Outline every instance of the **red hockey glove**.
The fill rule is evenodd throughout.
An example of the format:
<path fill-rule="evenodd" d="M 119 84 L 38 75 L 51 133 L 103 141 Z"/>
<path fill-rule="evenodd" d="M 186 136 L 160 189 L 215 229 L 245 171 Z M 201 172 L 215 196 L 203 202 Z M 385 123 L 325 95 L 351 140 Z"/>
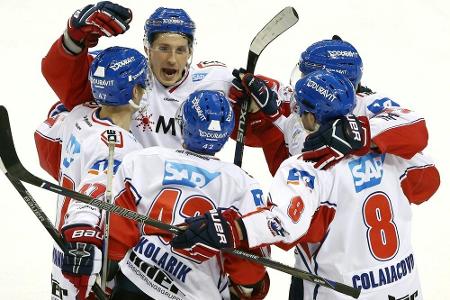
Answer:
<path fill-rule="evenodd" d="M 66 243 L 67 252 L 64 255 L 63 263 L 61 268 L 64 276 L 78 289 L 77 300 L 83 300 L 87 298 L 96 280 L 96 275 L 100 273 L 102 262 L 102 253 L 100 249 L 102 245 L 102 238 L 100 230 L 84 224 L 75 224 L 63 228 L 62 233 Z"/>
<path fill-rule="evenodd" d="M 273 121 L 280 117 L 281 113 L 279 109 L 280 104 L 278 100 L 278 94 L 272 89 L 280 86 L 278 82 L 270 78 L 259 75 L 254 75 L 246 72 L 246 69 L 233 70 L 233 76 L 235 77 L 232 81 L 232 87 L 230 88 L 229 95 L 231 102 L 240 104 L 247 96 L 250 96 L 265 115 Z"/>
<path fill-rule="evenodd" d="M 235 210 L 230 209 L 222 211 L 213 209 L 205 214 L 206 215 L 186 219 L 185 222 L 187 226 L 186 230 L 172 239 L 171 243 L 174 248 L 183 248 L 193 254 L 197 254 L 206 257 L 211 258 L 217 255 L 222 248 L 235 248 L 239 247 L 240 241 L 237 228 L 234 220 L 240 217 Z"/>
<path fill-rule="evenodd" d="M 252 285 L 240 285 L 236 284 L 232 281 L 230 281 L 230 292 L 232 300 L 261 300 L 265 298 L 269 290 L 270 284 L 270 279 L 268 273 L 266 272 L 264 277 L 258 282 Z"/>
<path fill-rule="evenodd" d="M 120 5 L 112 3 L 108 1 L 102 1 L 94 5 L 89 5 L 80 10 L 77 10 L 68 21 L 67 29 L 64 34 L 64 45 L 66 49 L 75 54 L 80 53 L 84 47 L 93 47 L 97 45 L 100 36 L 105 36 L 109 37 L 118 35 L 123 33 L 129 29 L 129 24 L 132 19 L 132 14 L 131 10 Z"/>
<path fill-rule="evenodd" d="M 346 156 L 350 154 L 361 156 L 367 154 L 370 149 L 370 127 L 367 117 L 357 117 L 354 115 L 348 115 L 321 125 L 318 131 L 308 135 L 305 141 L 302 156 L 305 161 L 313 161 L 316 169 L 328 169 Z"/>

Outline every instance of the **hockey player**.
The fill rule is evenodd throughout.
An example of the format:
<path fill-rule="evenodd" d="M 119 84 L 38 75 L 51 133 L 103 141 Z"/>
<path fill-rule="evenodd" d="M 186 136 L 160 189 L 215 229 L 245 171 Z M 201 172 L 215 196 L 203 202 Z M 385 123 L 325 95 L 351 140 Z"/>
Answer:
<path fill-rule="evenodd" d="M 228 248 L 246 241 L 251 248 L 262 244 L 275 243 L 286 249 L 302 242 L 309 242 L 306 255 L 296 260 L 308 260 L 309 272 L 361 289 L 360 299 L 423 299 L 411 244 L 411 204 L 421 204 L 432 196 L 440 185 L 439 173 L 430 159 L 418 152 L 409 160 L 392 154 L 370 151 L 362 156 L 347 156 L 328 170 L 320 170 L 296 155 L 283 162 L 276 174 L 270 191 L 268 207 L 232 221 L 221 217 L 221 212 L 211 211 L 202 216 L 186 220 L 189 226 L 188 230 L 173 239 L 172 244 L 175 248 L 197 248 L 207 246 L 218 248 Z M 354 94 L 350 92 L 350 82 L 340 75 L 317 70 L 296 83 L 295 92 L 300 107 L 307 105 L 301 116 L 309 128 L 319 127 L 318 132 L 329 132 L 329 139 L 344 140 L 350 145 L 362 139 L 362 130 L 370 128 L 360 123 L 353 115 L 343 116 L 354 107 Z M 388 140 L 393 137 L 384 130 L 387 122 L 393 126 L 399 123 L 398 109 L 392 108 L 379 113 L 370 120 L 371 135 L 381 140 Z M 305 286 L 305 299 L 348 299 L 334 291 L 308 282 Z M 223 227 L 228 228 L 226 240 L 221 241 L 215 228 L 218 218 Z M 348 134 L 339 133 L 335 124 L 349 122 Z M 410 135 L 410 144 L 421 143 L 422 136 Z M 411 111 L 403 110 L 403 116 L 413 120 L 417 117 Z M 336 110 L 341 116 L 330 125 L 327 121 L 336 118 Z M 312 139 L 318 138 L 318 134 L 312 133 Z"/>
<path fill-rule="evenodd" d="M 195 30 L 195 23 L 184 10 L 160 7 L 153 12 L 147 20 L 144 29 L 144 49 L 149 61 L 150 73 L 150 82 L 148 89 L 152 91 L 144 96 L 142 109 L 134 114 L 131 127 L 132 133 L 144 147 L 160 145 L 171 148 L 177 148 L 181 142 L 181 136 L 178 128 L 175 123 L 174 116 L 179 106 L 193 91 L 205 89 L 222 91 L 227 93 L 231 85 L 232 76 L 231 71 L 218 61 L 201 62 L 195 65 L 191 65 Z M 82 9 L 75 12 L 69 20 L 64 34 L 53 44 L 48 53 L 42 60 L 42 72 L 49 84 L 67 108 L 70 110 L 75 106 L 93 98 L 87 78 L 88 70 L 93 58 L 88 52 L 89 48 L 96 45 L 101 36 L 113 36 L 125 32 L 129 27 L 132 17 L 131 10 L 107 1 L 103 1 L 93 5 L 89 5 Z"/>
<path fill-rule="evenodd" d="M 126 153 L 143 148 L 129 132 L 132 114 L 138 109 L 145 90 L 148 73 L 147 59 L 135 49 L 112 47 L 101 52 L 91 64 L 89 78 L 96 103 L 84 103 L 73 108 L 71 112 L 61 112 L 50 117 L 38 129 L 34 135 L 41 165 L 46 170 L 64 187 L 79 191 L 96 198 L 104 196 L 106 186 L 106 173 L 109 167 L 115 172 Z M 56 223 L 57 228 L 65 239 L 68 251 L 65 255 L 58 246 L 54 244 L 52 275 L 52 299 L 86 299 L 95 280 L 95 275 L 100 272 L 102 257 L 102 226 L 99 209 L 59 195 L 58 201 Z M 114 165 L 108 166 L 108 139 L 115 136 Z"/>
<path fill-rule="evenodd" d="M 212 209 L 223 207 L 230 208 L 224 216 L 231 219 L 264 206 L 261 188 L 255 180 L 237 166 L 221 161 L 213 156 L 226 142 L 234 126 L 234 116 L 227 98 L 221 92 L 203 90 L 192 93 L 181 106 L 178 115 L 184 144 L 177 149 L 151 147 L 127 155 L 118 170 L 114 183 L 115 204 L 132 210 L 169 224 L 180 224 L 187 217 L 200 215 Z M 111 215 L 110 248 L 111 259 L 120 260 L 120 272 L 117 276 L 117 284 L 111 299 L 229 299 L 228 280 L 224 275 L 228 274 L 232 288 L 238 299 L 263 299 L 269 289 L 269 279 L 264 267 L 227 255 L 220 255 L 216 249 L 201 248 L 199 253 L 173 249 L 170 244 L 171 235 L 148 225 L 143 225 L 115 215 Z"/>
<path fill-rule="evenodd" d="M 310 133 L 299 120 L 295 101 L 290 101 L 294 97 L 291 89 L 282 85 L 277 81 L 266 77 L 256 77 L 250 74 L 234 71 L 235 78 L 230 93 L 230 97 L 235 104 L 239 108 L 238 104 L 245 95 L 245 91 L 250 94 L 257 112 L 249 114 L 249 124 L 246 135 L 246 142 L 252 146 L 263 147 L 267 163 L 272 174 L 274 174 L 283 160 L 290 156 L 301 153 L 306 136 Z M 334 35 L 333 39 L 320 41 L 311 45 L 301 54 L 300 61 L 293 70 L 290 82 L 295 83 L 299 78 L 316 70 L 324 69 L 344 75 L 352 82 L 356 89 L 356 105 L 352 113 L 358 116 L 364 116 L 371 117 L 387 107 L 399 107 L 398 103 L 361 85 L 360 81 L 362 76 L 363 63 L 356 49 L 349 43 Z M 421 123 L 416 126 L 410 123 L 405 123 L 403 127 L 387 128 L 392 134 L 400 138 L 388 145 L 378 144 L 380 151 L 392 153 L 405 158 L 410 158 L 402 153 L 412 127 L 422 128 Z M 306 154 L 306 157 L 316 161 L 326 160 L 331 157 L 324 158 L 318 153 Z M 337 158 L 331 158 L 330 164 L 325 163 L 320 167 L 327 168 L 337 161 Z M 422 149 L 426 146 L 427 139 L 424 139 Z"/>
<path fill-rule="evenodd" d="M 305 139 L 311 131 L 305 121 L 299 117 L 300 109 L 296 102 L 289 101 L 290 97 L 289 87 L 284 87 L 279 83 L 269 78 L 260 78 L 249 75 L 245 75 L 242 80 L 232 80 L 235 86 L 230 93 L 232 98 L 237 99 L 243 96 L 241 90 L 246 89 L 252 94 L 254 107 L 261 107 L 260 111 L 249 114 L 249 127 L 247 132 L 246 141 L 252 142 L 261 137 L 265 142 L 255 146 L 262 146 L 270 170 L 273 175 L 282 162 L 290 156 L 304 152 L 304 159 L 315 161 L 315 166 L 326 169 L 330 167 L 349 153 L 357 154 L 356 150 L 342 143 L 337 143 L 334 139 L 334 145 L 324 145 L 323 141 L 330 140 L 326 128 L 333 128 L 329 123 L 328 127 L 322 126 L 322 131 L 316 134 L 316 138 L 311 140 L 305 144 Z M 357 90 L 355 107 L 352 113 L 358 116 L 365 116 L 370 117 L 388 107 L 399 107 L 396 102 L 361 85 L 360 81 L 362 76 L 363 64 L 358 52 L 350 43 L 343 41 L 335 35 L 333 39 L 320 41 L 311 45 L 301 54 L 300 61 L 293 70 L 290 82 L 295 82 L 299 78 L 313 71 L 323 69 L 342 74 L 350 80 Z M 385 132 L 382 138 L 374 136 L 371 141 L 373 147 L 377 147 L 380 153 L 390 153 L 408 159 L 427 146 L 428 135 L 424 120 L 418 116 L 412 119 L 401 110 L 396 110 L 398 124 L 386 123 Z M 302 281 L 292 277 L 291 299 L 300 298 L 296 295 L 301 292 Z M 414 141 L 409 140 L 412 134 L 419 137 Z M 345 125 L 345 122 L 340 122 L 333 127 Z M 302 261 L 297 261 L 297 266 L 301 267 Z M 297 247 L 297 251 L 302 251 L 302 247 Z M 383 138 L 388 134 L 391 138 Z M 235 72 L 237 77 L 242 75 Z"/>

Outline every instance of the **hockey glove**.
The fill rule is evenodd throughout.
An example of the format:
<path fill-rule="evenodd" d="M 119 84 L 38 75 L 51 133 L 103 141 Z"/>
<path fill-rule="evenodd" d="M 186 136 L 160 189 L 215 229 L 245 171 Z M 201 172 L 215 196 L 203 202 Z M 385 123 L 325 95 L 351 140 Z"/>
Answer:
<path fill-rule="evenodd" d="M 273 121 L 281 116 L 277 93 L 273 89 L 280 85 L 277 81 L 270 78 L 259 75 L 254 75 L 246 72 L 246 69 L 233 70 L 233 76 L 235 77 L 232 81 L 232 86 L 230 89 L 229 95 L 231 102 L 240 104 L 249 94 L 258 107 L 267 117 Z"/>
<path fill-rule="evenodd" d="M 68 21 L 67 29 L 64 34 L 64 39 L 63 39 L 65 48 L 74 54 L 80 53 L 84 47 L 93 47 L 97 45 L 100 36 L 105 36 L 109 37 L 118 35 L 123 33 L 129 29 L 129 24 L 132 19 L 132 14 L 131 10 L 120 5 L 112 3 L 108 1 L 102 1 L 94 5 L 89 5 L 80 10 L 77 10 Z"/>
<path fill-rule="evenodd" d="M 230 280 L 230 292 L 232 300 L 261 300 L 265 298 L 269 290 L 270 284 L 270 279 L 268 273 L 266 272 L 264 277 L 258 282 L 252 285 L 239 285 Z"/>
<path fill-rule="evenodd" d="M 185 222 L 187 226 L 186 230 L 172 239 L 171 243 L 174 248 L 183 248 L 193 254 L 198 254 L 207 258 L 211 258 L 217 255 L 222 248 L 238 248 L 240 242 L 237 228 L 234 220 L 238 218 L 239 216 L 237 212 L 231 209 L 223 211 L 213 209 L 205 214 L 206 215 L 186 219 Z"/>
<path fill-rule="evenodd" d="M 302 156 L 305 161 L 311 161 L 315 163 L 314 167 L 318 169 L 328 169 L 346 156 L 350 154 L 361 156 L 367 154 L 370 149 L 370 129 L 367 117 L 357 117 L 354 115 L 348 115 L 321 125 L 318 131 L 308 135 L 305 141 Z"/>
<path fill-rule="evenodd" d="M 102 253 L 100 249 L 102 245 L 102 238 L 101 233 L 98 228 L 94 228 L 88 225 L 82 224 L 76 224 L 65 227 L 62 232 L 66 243 L 67 252 L 64 255 L 63 263 L 61 268 L 63 275 L 78 289 L 77 300 L 83 300 L 87 298 L 96 280 L 96 275 L 100 273 L 102 262 Z"/>

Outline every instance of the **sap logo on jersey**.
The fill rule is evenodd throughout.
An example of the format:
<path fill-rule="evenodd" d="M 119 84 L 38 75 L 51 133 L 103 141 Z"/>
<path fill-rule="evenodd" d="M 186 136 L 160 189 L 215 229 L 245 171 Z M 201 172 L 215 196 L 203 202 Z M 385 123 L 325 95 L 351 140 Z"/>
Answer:
<path fill-rule="evenodd" d="M 307 172 L 307 171 L 296 169 L 298 168 L 293 168 L 289 170 L 289 172 L 287 180 L 287 184 L 299 185 L 300 181 L 300 177 L 301 178 L 305 185 L 311 189 L 314 189 L 314 183 L 315 177 Z"/>
<path fill-rule="evenodd" d="M 400 105 L 394 101 L 389 98 L 385 97 L 381 99 L 377 99 L 367 106 L 367 109 L 374 114 L 377 114 L 386 108 L 391 107 L 399 107 Z"/>
<path fill-rule="evenodd" d="M 106 174 L 108 169 L 108 159 L 103 159 L 105 160 L 100 160 L 95 162 L 90 168 L 88 171 L 89 174 L 97 175 L 103 172 L 104 173 Z M 119 160 L 115 160 L 114 158 L 113 167 L 113 174 L 115 174 L 117 170 L 121 163 L 121 161 Z"/>
<path fill-rule="evenodd" d="M 68 168 L 70 165 L 74 160 L 76 155 L 80 153 L 80 144 L 75 137 L 76 136 L 71 135 L 71 136 L 68 143 L 65 148 L 63 163 L 64 168 Z"/>
<path fill-rule="evenodd" d="M 215 178 L 220 175 L 220 172 L 216 172 L 212 173 L 206 170 L 192 165 L 179 163 L 175 162 L 165 161 L 165 172 L 163 180 L 163 185 L 167 185 L 174 184 L 192 187 L 197 187 L 202 188 L 205 186 Z"/>
<path fill-rule="evenodd" d="M 204 79 L 208 73 L 194 73 L 192 76 L 192 81 L 195 82 L 200 81 Z"/>
<path fill-rule="evenodd" d="M 372 153 L 367 155 L 351 161 L 348 164 L 351 172 L 353 176 L 354 184 L 356 192 L 359 192 L 363 190 L 374 186 L 380 184 L 383 174 L 383 166 L 385 155 L 383 154 L 378 154 Z"/>

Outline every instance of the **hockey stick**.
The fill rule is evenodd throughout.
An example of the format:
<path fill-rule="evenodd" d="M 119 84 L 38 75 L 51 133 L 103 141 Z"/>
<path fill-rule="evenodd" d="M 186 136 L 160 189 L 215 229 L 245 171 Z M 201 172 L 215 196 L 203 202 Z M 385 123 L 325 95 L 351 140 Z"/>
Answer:
<path fill-rule="evenodd" d="M 30 208 L 41 223 L 46 229 L 56 243 L 65 254 L 67 251 L 63 239 L 57 230 L 53 225 L 50 220 L 40 207 L 26 188 L 21 181 L 10 175 L 2 164 L 2 160 L 0 158 L 0 168 Z M 107 300 L 107 298 L 102 290 L 99 285 L 95 283 L 92 289 L 98 299 L 103 300 Z"/>
<path fill-rule="evenodd" d="M 247 61 L 247 72 L 254 74 L 256 64 L 260 55 L 265 48 L 269 44 L 281 34 L 297 23 L 299 18 L 296 10 L 292 7 L 286 7 L 275 16 L 272 20 L 268 22 L 260 32 L 255 36 L 250 45 Z M 236 143 L 234 160 L 234 164 L 240 167 L 242 165 L 242 161 L 244 148 L 244 141 L 246 129 L 247 117 L 250 102 L 248 98 L 241 102 L 241 107 L 237 131 Z"/>
<path fill-rule="evenodd" d="M 174 234 L 182 233 L 182 229 L 175 226 L 158 221 L 124 208 L 105 202 L 57 185 L 35 176 L 25 169 L 18 157 L 14 145 L 8 115 L 5 107 L 0 106 L 0 140 L 2 144 L 0 148 L 0 158 L 7 172 L 19 180 L 65 196 L 108 211 L 138 222 L 147 224 Z M 344 284 L 332 281 L 316 275 L 300 270 L 291 267 L 264 257 L 259 256 L 236 249 L 224 249 L 223 251 L 231 254 L 280 271 L 291 275 L 295 277 L 309 281 L 355 298 L 359 298 L 360 290 Z"/>
<path fill-rule="evenodd" d="M 108 149 L 109 151 L 108 156 L 107 177 L 105 197 L 106 202 L 112 204 L 112 188 L 114 169 L 114 154 L 115 146 L 117 139 L 116 132 L 113 130 L 107 130 Z M 108 270 L 109 234 L 110 211 L 104 211 L 104 225 L 103 248 L 102 275 L 101 278 L 101 288 L 106 292 L 106 285 Z"/>

